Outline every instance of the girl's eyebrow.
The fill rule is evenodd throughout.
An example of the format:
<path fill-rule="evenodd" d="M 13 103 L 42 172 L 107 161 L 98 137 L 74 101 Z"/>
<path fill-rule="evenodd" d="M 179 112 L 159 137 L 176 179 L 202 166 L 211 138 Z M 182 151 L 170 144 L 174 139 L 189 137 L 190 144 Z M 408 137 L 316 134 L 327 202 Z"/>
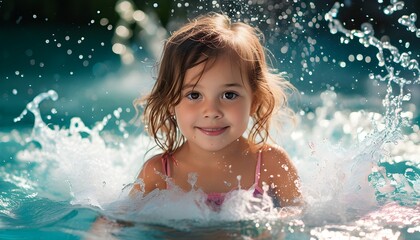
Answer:
<path fill-rule="evenodd" d="M 236 83 L 226 83 L 228 84 L 224 84 L 223 87 L 235 87 L 242 88 L 243 86 L 242 84 Z M 182 87 L 183 91 L 185 89 L 191 88 L 195 88 L 198 84 L 197 82 L 197 84 L 193 83 L 195 84 L 189 83 L 191 84 L 186 84 Z"/>
<path fill-rule="evenodd" d="M 182 90 L 184 90 L 190 88 L 194 88 L 198 85 L 197 84 L 193 84 L 191 83 L 189 84 L 184 84 L 186 85 L 182 86 Z"/>
<path fill-rule="evenodd" d="M 236 83 L 230 83 L 223 85 L 226 87 L 238 87 L 242 88 L 244 86 L 242 84 Z"/>

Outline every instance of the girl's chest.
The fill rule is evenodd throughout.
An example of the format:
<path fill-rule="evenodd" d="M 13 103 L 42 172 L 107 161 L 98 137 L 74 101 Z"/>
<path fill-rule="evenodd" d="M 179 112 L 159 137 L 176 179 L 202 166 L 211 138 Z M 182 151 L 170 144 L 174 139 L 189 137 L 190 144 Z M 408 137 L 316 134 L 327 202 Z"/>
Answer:
<path fill-rule="evenodd" d="M 178 186 L 187 191 L 191 190 L 192 187 L 203 190 L 206 193 L 225 193 L 238 188 L 247 189 L 251 188 L 255 182 L 255 168 L 251 166 L 234 166 L 230 165 L 213 168 L 194 168 L 190 166 L 184 166 L 180 164 L 174 168 L 172 172 L 172 181 Z"/>

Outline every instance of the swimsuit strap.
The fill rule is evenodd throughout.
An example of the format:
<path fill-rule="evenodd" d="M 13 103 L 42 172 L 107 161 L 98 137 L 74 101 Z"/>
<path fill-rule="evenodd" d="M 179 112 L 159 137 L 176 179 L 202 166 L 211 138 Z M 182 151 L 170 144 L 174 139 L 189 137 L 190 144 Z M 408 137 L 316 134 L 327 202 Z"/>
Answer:
<path fill-rule="evenodd" d="M 169 178 L 170 176 L 170 167 L 168 159 L 168 154 L 164 154 L 161 158 L 162 164 L 162 168 L 164 175 L 168 176 Z"/>
<path fill-rule="evenodd" d="M 166 153 L 164 154 L 163 154 L 161 158 L 162 164 L 163 173 L 168 177 L 171 177 L 170 166 L 170 161 L 168 160 L 172 160 L 177 167 L 178 163 L 175 158 L 174 158 L 172 154 Z"/>

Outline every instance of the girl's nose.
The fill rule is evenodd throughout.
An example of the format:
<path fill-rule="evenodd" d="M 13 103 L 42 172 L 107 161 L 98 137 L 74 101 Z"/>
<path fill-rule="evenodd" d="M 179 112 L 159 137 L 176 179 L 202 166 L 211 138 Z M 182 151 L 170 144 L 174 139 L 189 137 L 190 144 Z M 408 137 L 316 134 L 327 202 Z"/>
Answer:
<path fill-rule="evenodd" d="M 205 118 L 213 118 L 215 119 L 223 117 L 223 113 L 221 109 L 220 103 L 218 103 L 218 101 L 213 100 L 209 100 L 205 102 L 203 110 L 203 114 Z"/>

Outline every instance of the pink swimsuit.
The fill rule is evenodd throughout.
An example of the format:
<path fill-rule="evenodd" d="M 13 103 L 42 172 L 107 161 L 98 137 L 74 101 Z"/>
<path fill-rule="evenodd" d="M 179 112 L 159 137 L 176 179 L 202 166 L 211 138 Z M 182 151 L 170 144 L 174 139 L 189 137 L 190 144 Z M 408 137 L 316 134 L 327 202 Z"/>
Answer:
<path fill-rule="evenodd" d="M 207 194 L 207 199 L 206 203 L 213 209 L 216 210 L 220 210 L 220 206 L 223 204 L 225 197 L 226 193 L 219 193 L 215 192 L 217 193 L 211 193 Z M 260 174 L 262 151 L 258 151 L 258 157 L 255 172 L 254 184 L 255 188 L 254 193 L 253 192 L 255 198 L 262 195 L 263 193 L 263 189 L 259 186 Z M 175 159 L 172 155 L 166 154 L 164 154 L 161 159 L 162 159 L 162 163 L 163 171 L 164 174 L 169 177 L 171 176 L 170 167 L 170 163 L 169 159 L 170 159 L 176 164 L 177 163 Z"/>

